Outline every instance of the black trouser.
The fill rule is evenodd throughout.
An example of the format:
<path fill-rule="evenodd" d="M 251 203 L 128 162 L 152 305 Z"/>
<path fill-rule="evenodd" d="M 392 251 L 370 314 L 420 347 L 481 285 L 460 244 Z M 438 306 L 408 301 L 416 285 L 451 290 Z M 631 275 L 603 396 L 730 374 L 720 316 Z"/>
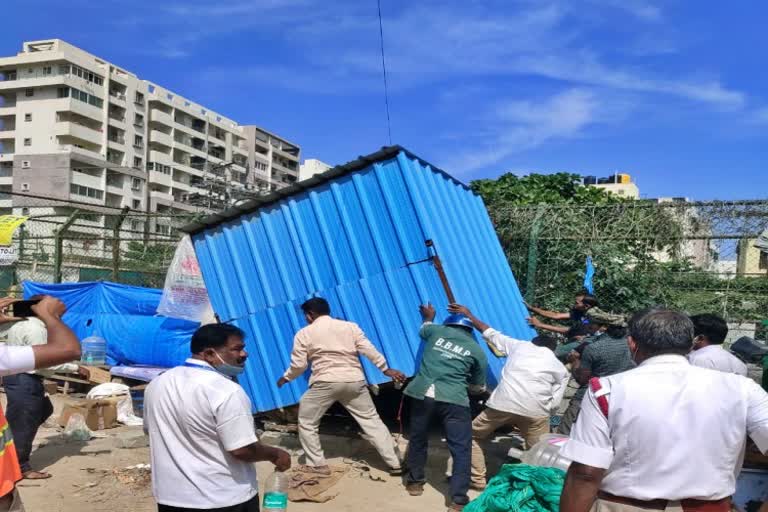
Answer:
<path fill-rule="evenodd" d="M 422 483 L 426 481 L 424 468 L 426 464 L 430 421 L 435 414 L 441 421 L 453 463 L 452 475 L 450 481 L 450 490 L 453 503 L 464 505 L 469 501 L 467 493 L 470 483 L 472 429 L 471 425 L 472 421 L 470 408 L 449 403 L 437 401 L 428 397 L 422 400 L 412 399 L 410 418 L 409 439 L 407 465 L 408 469 L 407 482 L 412 483 Z"/>
<path fill-rule="evenodd" d="M 23 473 L 31 470 L 30 459 L 33 441 L 39 428 L 53 413 L 53 407 L 50 400 L 45 394 L 43 378 L 33 374 L 22 373 L 20 374 L 3 377 L 3 383 L 7 398 L 6 417 L 13 436 L 20 466 Z"/>
<path fill-rule="evenodd" d="M 176 507 L 158 504 L 158 512 L 191 512 L 203 510 L 211 512 L 259 512 L 259 496 L 257 493 L 253 498 L 246 502 L 237 505 L 226 507 L 210 509 L 199 509 Z"/>

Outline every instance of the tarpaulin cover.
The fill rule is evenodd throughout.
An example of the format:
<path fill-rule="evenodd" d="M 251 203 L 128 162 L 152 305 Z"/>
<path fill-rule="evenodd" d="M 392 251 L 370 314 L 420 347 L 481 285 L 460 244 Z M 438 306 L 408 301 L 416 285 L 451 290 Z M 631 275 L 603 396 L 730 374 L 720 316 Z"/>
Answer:
<path fill-rule="evenodd" d="M 50 295 L 58 298 L 64 302 L 68 310 L 62 319 L 76 334 L 80 340 L 93 335 L 102 336 L 107 342 L 107 363 L 113 365 L 119 364 L 128 365 L 139 364 L 166 367 L 172 367 L 183 363 L 190 353 L 190 338 L 199 324 L 190 321 L 159 316 L 155 313 L 162 294 L 162 290 L 123 285 L 104 281 L 96 282 L 52 284 L 26 281 L 23 286 L 25 299 L 40 294 Z"/>

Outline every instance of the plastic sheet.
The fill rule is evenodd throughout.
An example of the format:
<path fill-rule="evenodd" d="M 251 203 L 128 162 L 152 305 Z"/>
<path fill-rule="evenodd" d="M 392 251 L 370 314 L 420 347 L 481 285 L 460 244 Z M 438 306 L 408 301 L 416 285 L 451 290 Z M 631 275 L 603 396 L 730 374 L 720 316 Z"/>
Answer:
<path fill-rule="evenodd" d="M 24 293 L 25 299 L 41 293 L 59 298 L 67 305 L 68 310 L 63 319 L 81 340 L 94 335 L 107 339 L 107 363 L 111 365 L 129 365 L 140 364 L 163 367 L 172 367 L 182 364 L 190 353 L 190 339 L 199 324 L 191 321 L 155 315 L 161 296 L 161 290 L 129 286 L 108 282 L 66 283 L 55 284 L 24 282 Z"/>
<path fill-rule="evenodd" d="M 157 310 L 158 314 L 198 322 L 202 322 L 212 315 L 212 310 L 197 258 L 189 235 L 185 235 L 177 246 L 172 263 L 168 270 L 160 303 Z"/>

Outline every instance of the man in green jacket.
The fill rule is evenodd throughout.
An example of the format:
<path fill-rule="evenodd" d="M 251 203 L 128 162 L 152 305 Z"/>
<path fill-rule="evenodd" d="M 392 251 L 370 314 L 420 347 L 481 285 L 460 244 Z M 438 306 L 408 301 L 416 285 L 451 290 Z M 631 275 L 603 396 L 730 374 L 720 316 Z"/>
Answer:
<path fill-rule="evenodd" d="M 429 425 L 432 416 L 438 416 L 442 423 L 453 462 L 453 468 L 450 483 L 451 501 L 450 511 L 460 511 L 469 501 L 467 494 L 470 484 L 472 421 L 468 392 L 481 392 L 485 389 L 487 365 L 486 355 L 473 337 L 471 320 L 462 315 L 449 315 L 441 326 L 434 324 L 435 308 L 430 304 L 420 306 L 423 324 L 419 333 L 424 342 L 422 358 L 418 372 L 404 392 L 411 400 L 408 458 L 407 463 L 408 471 L 406 488 L 411 496 L 421 496 L 426 479 L 424 470 L 427 458 Z"/>

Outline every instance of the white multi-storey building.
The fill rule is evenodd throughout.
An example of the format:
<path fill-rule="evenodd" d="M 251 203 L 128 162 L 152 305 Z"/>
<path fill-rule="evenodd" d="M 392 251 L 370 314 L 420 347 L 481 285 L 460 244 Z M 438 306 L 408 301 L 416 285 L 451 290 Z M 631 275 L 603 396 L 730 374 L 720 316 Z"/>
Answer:
<path fill-rule="evenodd" d="M 255 126 L 243 126 L 238 123 L 61 40 L 24 42 L 22 51 L 15 56 L 0 59 L 0 210 L 19 209 L 31 205 L 31 200 L 20 194 L 50 199 L 51 209 L 65 211 L 67 200 L 90 204 L 95 207 L 128 208 L 135 211 L 177 213 L 221 208 L 248 194 L 275 190 L 298 180 L 300 147 Z M 171 227 L 153 224 L 149 229 L 160 234 Z"/>

